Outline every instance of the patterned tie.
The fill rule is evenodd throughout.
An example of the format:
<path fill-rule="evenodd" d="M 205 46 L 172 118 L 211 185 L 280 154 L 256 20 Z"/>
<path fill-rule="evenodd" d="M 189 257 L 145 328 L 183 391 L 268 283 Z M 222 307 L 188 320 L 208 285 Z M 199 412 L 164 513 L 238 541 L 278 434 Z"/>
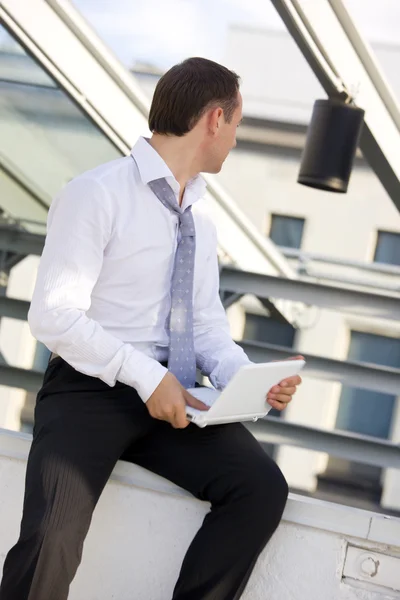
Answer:
<path fill-rule="evenodd" d="M 196 362 L 194 346 L 193 325 L 193 286 L 196 242 L 195 237 L 195 226 L 192 212 L 190 207 L 183 211 L 179 205 L 172 189 L 166 180 L 162 178 L 148 183 L 149 187 L 165 207 L 177 214 L 179 218 L 179 234 L 171 285 L 171 311 L 167 323 L 170 340 L 168 367 L 169 371 L 173 373 L 185 388 L 194 387 L 196 380 Z"/>

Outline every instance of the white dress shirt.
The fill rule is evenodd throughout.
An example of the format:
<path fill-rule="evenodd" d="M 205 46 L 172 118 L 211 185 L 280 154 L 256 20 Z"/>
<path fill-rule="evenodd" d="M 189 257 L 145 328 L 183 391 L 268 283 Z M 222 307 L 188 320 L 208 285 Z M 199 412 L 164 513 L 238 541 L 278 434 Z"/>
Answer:
<path fill-rule="evenodd" d="M 158 362 L 168 360 L 169 338 L 165 326 L 170 310 L 170 287 L 178 234 L 178 216 L 164 206 L 146 184 L 164 176 L 178 197 L 180 186 L 161 157 L 143 138 L 139 138 L 130 156 L 109 162 L 83 174 L 70 182 L 54 200 L 49 210 L 47 236 L 28 318 L 33 335 L 78 371 L 99 378 L 112 387 L 118 380 L 136 389 L 143 401 L 147 401 L 168 370 Z M 223 389 L 240 366 L 249 362 L 245 352 L 231 340 L 227 318 L 219 297 L 219 279 L 216 230 L 209 217 L 197 205 L 192 208 L 196 230 L 196 249 L 193 300 L 196 364 L 217 389 Z M 192 205 L 201 198 L 205 190 L 205 181 L 198 175 L 186 185 L 182 208 Z"/>

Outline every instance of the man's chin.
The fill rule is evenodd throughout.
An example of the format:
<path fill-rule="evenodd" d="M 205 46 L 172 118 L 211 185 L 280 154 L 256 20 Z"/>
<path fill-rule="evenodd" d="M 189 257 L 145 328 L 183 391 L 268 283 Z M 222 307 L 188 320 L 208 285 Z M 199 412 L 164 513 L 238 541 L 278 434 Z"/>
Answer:
<path fill-rule="evenodd" d="M 218 174 L 222 169 L 223 163 L 220 163 L 222 164 L 209 166 L 205 172 L 211 174 Z"/>

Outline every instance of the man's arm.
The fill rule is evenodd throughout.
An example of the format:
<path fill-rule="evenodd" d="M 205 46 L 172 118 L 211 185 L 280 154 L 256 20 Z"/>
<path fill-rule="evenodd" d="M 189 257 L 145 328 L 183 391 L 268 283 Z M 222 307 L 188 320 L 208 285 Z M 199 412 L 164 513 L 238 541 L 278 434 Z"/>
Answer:
<path fill-rule="evenodd" d="M 194 300 L 194 337 L 197 366 L 201 369 L 202 373 L 210 378 L 211 383 L 218 389 L 222 390 L 239 369 L 243 365 L 251 362 L 245 353 L 232 339 L 230 332 L 229 323 L 219 295 L 219 272 L 217 252 L 217 238 L 215 229 L 213 227 L 213 246 L 209 255 L 204 280 L 201 284 Z"/>
<path fill-rule="evenodd" d="M 143 401 L 147 401 L 168 371 L 156 361 L 105 331 L 98 322 L 85 316 L 90 306 L 92 291 L 102 269 L 103 255 L 112 233 L 114 209 L 111 204 L 112 200 L 101 184 L 85 178 L 80 178 L 69 183 L 54 201 L 49 212 L 47 237 L 38 272 L 36 285 L 28 317 L 28 321 L 33 335 L 77 370 L 85 374 L 99 378 L 112 387 L 118 380 L 136 389 Z"/>
<path fill-rule="evenodd" d="M 218 266 L 216 233 L 214 228 L 215 240 L 214 247 L 209 257 L 206 273 L 194 302 L 194 325 L 195 347 L 197 365 L 201 370 L 203 374 L 209 377 L 211 382 L 216 388 L 221 390 L 226 386 L 242 365 L 247 364 L 251 362 L 241 348 L 233 342 L 230 334 L 228 320 L 219 295 L 219 270 Z M 266 390 L 266 401 L 274 408 L 281 411 L 291 402 L 292 398 L 301 382 L 301 377 L 297 375 L 281 382 L 270 390 Z M 301 356 L 296 356 L 291 359 L 305 359 Z"/>

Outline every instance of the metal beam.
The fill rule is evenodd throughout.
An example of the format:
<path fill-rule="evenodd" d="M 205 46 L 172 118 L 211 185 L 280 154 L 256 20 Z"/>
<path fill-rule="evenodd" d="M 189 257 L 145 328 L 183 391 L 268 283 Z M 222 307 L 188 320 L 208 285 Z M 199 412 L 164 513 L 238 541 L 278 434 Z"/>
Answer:
<path fill-rule="evenodd" d="M 243 296 L 243 294 L 231 293 L 227 292 L 229 293 L 223 293 L 221 298 L 223 306 L 224 306 L 225 310 L 240 300 Z"/>
<path fill-rule="evenodd" d="M 328 0 L 336 16 L 352 45 L 370 79 L 397 127 L 400 132 L 400 113 L 398 101 L 391 88 L 389 88 L 386 79 L 378 61 L 376 60 L 375 55 L 369 44 L 365 43 L 347 9 L 343 0 Z"/>
<path fill-rule="evenodd" d="M 387 367 L 379 367 L 375 365 L 336 360 L 313 355 L 305 354 L 307 363 L 304 373 L 308 376 L 319 379 L 339 382 L 346 385 L 363 389 L 378 391 L 398 396 L 400 388 L 400 370 Z M 251 360 L 257 363 L 275 360 L 283 360 L 297 353 L 293 349 L 267 344 L 243 340 L 237 342 L 244 350 Z M 14 307 L 13 311 L 3 311 L 3 306 L 11 299 L 7 298 L 0 298 L 0 315 L 18 319 L 18 314 L 22 317 L 28 310 L 29 304 L 19 300 L 12 300 Z M 9 367 L 9 376 L 14 373 L 14 367 Z M 2 385 L 12 385 L 1 381 L 2 374 L 0 370 L 0 380 Z M 34 371 L 19 370 L 25 373 L 30 373 Z M 18 374 L 16 374 L 13 380 L 18 380 Z"/>
<path fill-rule="evenodd" d="M 21 255 L 41 255 L 43 250 L 45 239 L 45 235 L 31 233 L 24 230 L 15 228 L 9 225 L 0 225 L 0 250 L 12 252 Z"/>
<path fill-rule="evenodd" d="M 326 452 L 332 455 L 376 466 L 400 468 L 400 447 L 385 440 L 380 440 L 349 433 L 332 432 L 299 425 L 280 419 L 269 417 L 247 426 L 260 442 L 289 445 Z M 0 384 L 12 387 L 25 389 L 30 392 L 36 393 L 41 387 L 43 379 L 43 372 L 32 371 L 0 364 Z"/>
<path fill-rule="evenodd" d="M 294 446 L 328 453 L 330 455 L 366 464 L 389 468 L 390 467 L 400 469 L 400 447 L 388 441 L 351 433 L 322 430 L 292 423 L 279 418 L 270 417 L 247 425 L 252 434 L 261 442 Z"/>
<path fill-rule="evenodd" d="M 400 370 L 368 364 L 336 360 L 324 357 L 306 354 L 307 365 L 306 372 L 309 376 L 325 380 L 341 382 L 342 384 L 369 390 L 381 391 L 398 396 L 400 388 Z M 294 354 L 293 349 L 264 343 L 245 340 L 237 342 L 254 362 L 266 362 L 272 360 L 284 359 Z M 29 302 L 7 297 L 0 297 L 0 316 L 23 320 L 26 320 L 29 308 Z"/>
<path fill-rule="evenodd" d="M 15 319 L 26 321 L 30 304 L 29 302 L 4 296 L 0 296 L 0 316 Z"/>
<path fill-rule="evenodd" d="M 379 294 L 356 290 L 348 288 L 329 286 L 301 280 L 293 280 L 285 278 L 242 271 L 231 267 L 224 266 L 221 271 L 220 278 L 220 288 L 222 292 L 233 292 L 241 294 L 253 294 L 260 298 L 283 298 L 311 305 L 315 305 L 334 310 L 396 320 L 400 320 L 400 296 Z"/>
<path fill-rule="evenodd" d="M 24 187 L 0 166 L 0 183 L 1 191 L 0 206 L 2 210 L 16 220 L 29 218 L 37 223 L 45 223 L 47 215 L 47 209 L 34 200 Z"/>
<path fill-rule="evenodd" d="M 260 302 L 268 312 L 270 318 L 275 320 L 280 323 L 292 326 L 292 323 L 284 317 L 284 315 L 277 310 L 275 304 L 271 299 L 267 298 L 257 298 Z"/>
<path fill-rule="evenodd" d="M 27 391 L 36 393 L 41 387 L 43 380 L 43 373 L 41 372 L 14 367 L 9 365 L 0 364 L 0 385 L 27 390 Z"/>
<path fill-rule="evenodd" d="M 325 263 L 331 265 L 337 265 L 342 267 L 351 268 L 359 270 L 363 270 L 381 275 L 392 275 L 400 278 L 400 266 L 376 262 L 369 262 L 349 259 L 311 252 L 304 252 L 302 249 L 280 246 L 280 249 L 286 258 L 293 259 L 298 259 L 300 263 L 319 262 Z"/>
<path fill-rule="evenodd" d="M 307 0 L 272 0 L 273 4 L 322 86 L 330 97 L 346 97 L 356 94 L 355 103 L 365 110 L 365 123 L 360 142 L 360 148 L 399 211 L 400 209 L 400 138 L 399 134 L 400 114 L 399 105 L 391 90 L 381 74 L 381 70 L 375 57 L 358 32 L 342 0 L 320 0 L 314 3 Z"/>
<path fill-rule="evenodd" d="M 382 392 L 398 396 L 400 388 L 400 369 L 395 369 L 388 367 L 383 367 L 372 364 L 336 360 L 304 353 L 307 363 L 304 371 L 304 375 L 319 379 L 339 382 L 345 385 L 363 389 Z M 253 362 L 266 362 L 274 360 L 283 360 L 299 353 L 292 349 L 263 343 L 242 340 L 237 342 Z"/>
<path fill-rule="evenodd" d="M 25 173 L 4 155 L 0 153 L 0 166 L 5 173 L 22 189 L 27 193 L 32 200 L 47 211 L 51 202 L 51 197 L 43 191 L 32 181 L 27 177 Z"/>
<path fill-rule="evenodd" d="M 332 432 L 299 425 L 280 419 L 270 417 L 247 426 L 260 442 L 290 445 L 325 452 L 332 455 L 363 463 L 384 467 L 400 468 L 400 447 L 385 440 L 376 439 L 349 433 Z M 31 371 L 0 364 L 0 384 L 16 388 L 21 388 L 35 393 L 39 390 L 43 380 L 43 372 Z"/>
<path fill-rule="evenodd" d="M 355 276 L 339 274 L 333 275 L 326 272 L 314 270 L 305 265 L 301 265 L 299 272 L 311 280 L 335 285 L 354 286 L 370 290 L 376 290 L 382 294 L 395 294 L 400 292 L 400 284 L 390 285 L 382 281 L 378 282 L 371 279 L 360 278 Z"/>
<path fill-rule="evenodd" d="M 0 250 L 0 256 L 3 252 L 3 256 L 0 260 L 0 268 L 3 273 L 9 274 L 12 268 L 21 262 L 26 256 L 10 252 Z"/>

